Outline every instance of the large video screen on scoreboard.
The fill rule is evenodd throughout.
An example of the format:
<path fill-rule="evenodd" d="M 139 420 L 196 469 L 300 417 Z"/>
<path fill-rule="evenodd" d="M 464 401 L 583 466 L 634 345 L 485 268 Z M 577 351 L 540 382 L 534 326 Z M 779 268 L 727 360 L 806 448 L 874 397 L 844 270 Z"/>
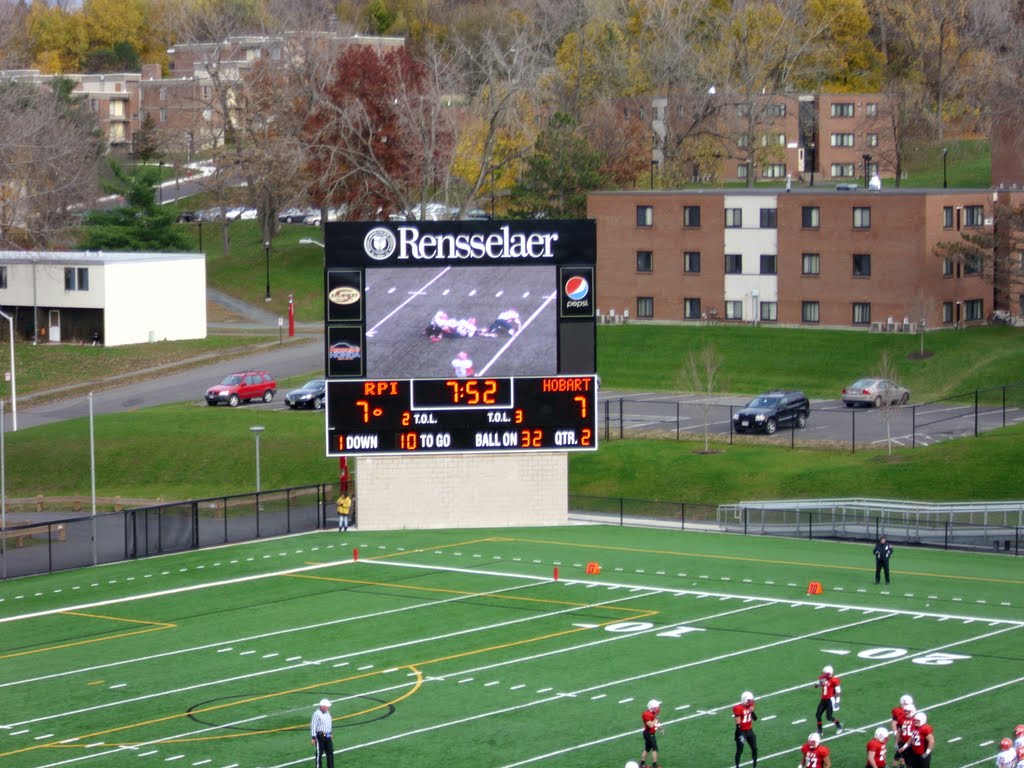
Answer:
<path fill-rule="evenodd" d="M 332 380 L 365 381 L 432 380 L 593 375 L 596 367 L 594 286 L 597 235 L 593 221 L 533 221 L 413 222 L 348 222 L 327 224 L 325 247 L 325 365 L 328 381 L 328 453 L 344 454 L 344 440 L 339 444 L 337 435 L 350 433 L 358 387 L 332 387 Z M 450 452 L 492 447 L 474 434 L 465 435 L 470 448 L 453 444 Z M 368 419 L 380 418 L 376 428 L 388 420 L 363 407 Z M 588 437 L 583 448 L 594 448 Z M 382 442 L 392 445 L 390 434 Z"/>

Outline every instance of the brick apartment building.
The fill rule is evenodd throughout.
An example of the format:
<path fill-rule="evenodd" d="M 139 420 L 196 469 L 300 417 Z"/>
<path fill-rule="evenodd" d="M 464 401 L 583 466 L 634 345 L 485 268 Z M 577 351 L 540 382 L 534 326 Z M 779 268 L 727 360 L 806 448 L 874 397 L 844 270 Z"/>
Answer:
<path fill-rule="evenodd" d="M 1024 194 L 983 190 L 841 190 L 825 187 L 764 190 L 729 190 L 596 192 L 588 196 L 588 216 L 597 222 L 598 309 L 602 315 L 654 321 L 702 321 L 712 317 L 727 322 L 761 323 L 909 331 L 923 319 L 928 329 L 985 322 L 994 306 L 995 291 L 992 278 L 975 268 L 934 255 L 938 242 L 958 240 L 962 231 L 990 225 L 994 202 L 1020 205 Z M 1015 313 L 1024 309 L 1019 293 L 1004 298 Z"/>

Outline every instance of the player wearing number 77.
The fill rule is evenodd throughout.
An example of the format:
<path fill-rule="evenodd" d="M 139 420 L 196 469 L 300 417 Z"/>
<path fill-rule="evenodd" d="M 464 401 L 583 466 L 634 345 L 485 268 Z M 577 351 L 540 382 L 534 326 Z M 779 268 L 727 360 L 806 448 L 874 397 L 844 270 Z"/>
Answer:
<path fill-rule="evenodd" d="M 658 718 L 661 702 L 655 699 L 648 701 L 647 709 L 642 713 L 644 748 L 641 755 L 640 768 L 646 768 L 646 760 L 649 753 L 652 761 L 652 768 L 658 768 L 658 748 L 656 736 L 662 729 Z"/>
<path fill-rule="evenodd" d="M 806 742 L 801 748 L 802 757 L 796 768 L 831 768 L 831 761 L 829 748 L 821 744 L 821 736 L 815 732 L 809 735 Z"/>
<path fill-rule="evenodd" d="M 825 666 L 813 686 L 821 688 L 821 697 L 816 712 L 816 720 L 818 736 L 822 735 L 823 723 L 822 715 L 826 715 L 828 720 L 835 723 L 837 735 L 843 732 L 843 723 L 833 715 L 839 710 L 841 693 L 840 678 L 834 676 L 834 670 L 832 666 Z"/>

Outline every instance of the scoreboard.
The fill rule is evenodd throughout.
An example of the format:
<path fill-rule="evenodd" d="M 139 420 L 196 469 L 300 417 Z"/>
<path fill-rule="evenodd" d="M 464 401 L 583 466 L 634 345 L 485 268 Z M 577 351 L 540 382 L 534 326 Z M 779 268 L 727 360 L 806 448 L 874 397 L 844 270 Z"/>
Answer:
<path fill-rule="evenodd" d="M 547 377 L 519 377 L 328 381 L 327 406 L 331 416 L 328 427 L 328 455 L 339 455 L 592 450 L 597 447 L 595 385 L 594 376 L 555 376 Z"/>
<path fill-rule="evenodd" d="M 597 450 L 595 295 L 596 229 L 592 220 L 485 221 L 333 222 L 325 226 L 325 291 L 326 449 L 329 456 Z"/>

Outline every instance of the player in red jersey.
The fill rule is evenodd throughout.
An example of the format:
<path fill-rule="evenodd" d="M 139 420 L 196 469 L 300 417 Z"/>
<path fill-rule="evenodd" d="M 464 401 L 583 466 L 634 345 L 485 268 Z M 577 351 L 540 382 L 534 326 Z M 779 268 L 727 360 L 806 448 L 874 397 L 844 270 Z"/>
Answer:
<path fill-rule="evenodd" d="M 660 711 L 661 702 L 655 699 L 648 701 L 647 709 L 642 713 L 644 748 L 641 755 L 640 768 L 645 768 L 648 754 L 650 754 L 653 768 L 658 768 L 658 748 L 656 735 L 662 729 L 658 718 Z"/>
<path fill-rule="evenodd" d="M 872 739 L 867 742 L 867 751 L 866 768 L 885 768 L 886 764 L 886 757 L 887 741 L 889 737 L 889 732 L 886 728 L 879 727 L 875 731 Z"/>
<path fill-rule="evenodd" d="M 816 732 L 809 735 L 807 741 L 801 748 L 802 757 L 796 768 L 831 768 L 831 761 L 829 748 L 821 744 L 821 736 Z"/>
<path fill-rule="evenodd" d="M 735 729 L 734 738 L 736 743 L 735 758 L 735 767 L 739 768 L 740 760 L 744 747 L 744 741 L 750 746 L 753 768 L 756 768 L 758 756 L 756 736 L 753 730 L 753 723 L 757 718 L 755 711 L 755 702 L 752 692 L 744 691 L 741 695 L 740 703 L 733 706 L 732 711 L 735 722 Z"/>
<path fill-rule="evenodd" d="M 896 749 L 894 751 L 894 766 L 904 766 L 904 758 L 900 748 L 907 739 L 902 732 L 903 725 L 915 712 L 913 697 L 908 694 L 904 694 L 900 699 L 900 703 L 898 707 L 892 709 L 892 715 L 891 730 L 897 737 Z"/>
<path fill-rule="evenodd" d="M 821 697 L 816 712 L 817 731 L 820 737 L 823 727 L 823 713 L 827 719 L 835 724 L 837 733 L 842 733 L 843 729 L 842 722 L 834 717 L 834 713 L 840 709 L 841 682 L 839 677 L 834 676 L 834 670 L 832 666 L 825 666 L 814 685 L 821 689 Z"/>
<path fill-rule="evenodd" d="M 930 761 L 935 742 L 935 738 L 933 728 L 927 721 L 926 713 L 919 711 L 914 714 L 912 719 L 913 725 L 913 733 L 908 751 L 910 753 L 908 762 L 912 768 L 930 768 Z"/>
<path fill-rule="evenodd" d="M 1014 743 L 1014 747 L 1019 750 L 1019 749 L 1024 748 L 1024 724 L 1018 724 L 1015 728 L 1014 734 L 1015 738 Z"/>

